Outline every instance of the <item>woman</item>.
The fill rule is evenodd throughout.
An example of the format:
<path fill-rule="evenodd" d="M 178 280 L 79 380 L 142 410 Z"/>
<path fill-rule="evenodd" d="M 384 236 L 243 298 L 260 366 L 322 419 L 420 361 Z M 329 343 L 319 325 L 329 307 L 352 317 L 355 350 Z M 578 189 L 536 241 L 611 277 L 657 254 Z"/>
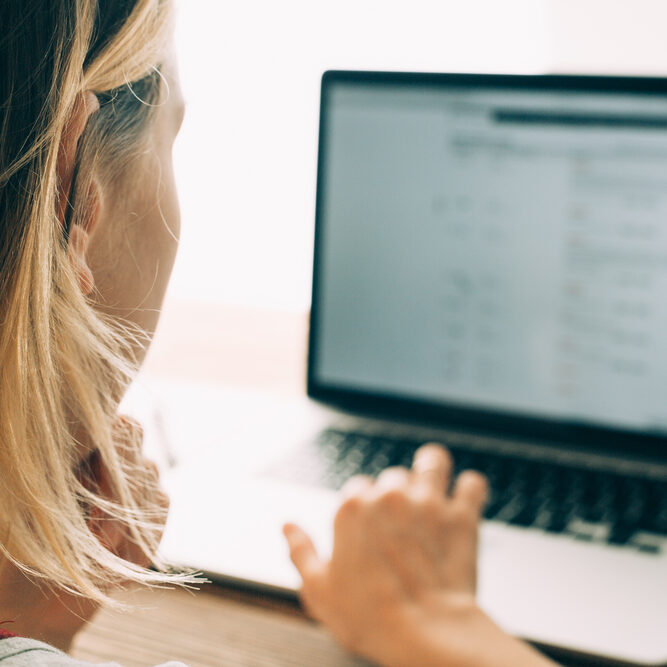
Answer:
<path fill-rule="evenodd" d="M 0 7 L 0 452 L 3 467 L 0 484 L 0 619 L 14 623 L 1 632 L 0 661 L 9 664 L 75 665 L 53 646 L 66 651 L 83 623 L 123 583 L 186 583 L 196 578 L 167 571 L 156 555 L 168 502 L 159 489 L 155 466 L 140 456 L 141 429 L 129 419 L 117 416 L 118 403 L 144 356 L 154 329 L 176 251 L 179 223 L 170 152 L 182 118 L 183 105 L 169 48 L 170 0 L 3 0 Z M 485 480 L 471 471 L 460 476 L 448 497 L 450 462 L 444 449 L 427 445 L 416 454 L 413 470 L 389 469 L 375 481 L 357 477 L 344 488 L 344 500 L 336 518 L 332 560 L 320 560 L 307 536 L 295 525 L 284 526 L 292 558 L 303 577 L 303 602 L 349 649 L 381 664 L 522 665 L 550 664 L 530 648 L 500 631 L 474 602 L 477 526 L 485 495 Z"/>

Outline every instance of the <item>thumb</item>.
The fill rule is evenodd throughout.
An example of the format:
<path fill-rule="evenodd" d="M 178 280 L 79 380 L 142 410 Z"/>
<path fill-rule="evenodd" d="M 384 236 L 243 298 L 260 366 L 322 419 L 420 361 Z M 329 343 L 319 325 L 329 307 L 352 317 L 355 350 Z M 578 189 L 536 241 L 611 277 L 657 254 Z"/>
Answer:
<path fill-rule="evenodd" d="M 303 578 L 304 579 L 313 574 L 321 568 L 321 562 L 312 541 L 308 535 L 297 525 L 288 523 L 283 526 L 283 533 L 287 541 L 289 548 L 291 560 Z"/>

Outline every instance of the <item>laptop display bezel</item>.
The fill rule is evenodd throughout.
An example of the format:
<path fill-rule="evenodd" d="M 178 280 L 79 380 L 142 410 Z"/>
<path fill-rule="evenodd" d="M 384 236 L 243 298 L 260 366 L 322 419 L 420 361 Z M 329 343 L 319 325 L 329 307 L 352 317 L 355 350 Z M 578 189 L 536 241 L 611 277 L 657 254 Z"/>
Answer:
<path fill-rule="evenodd" d="M 490 435 L 571 446 L 595 452 L 614 454 L 622 453 L 636 458 L 663 461 L 667 458 L 667 436 L 565 421 L 536 418 L 499 411 L 462 407 L 445 402 L 425 401 L 366 391 L 324 382 L 316 376 L 321 323 L 320 293 L 322 282 L 322 266 L 325 186 L 326 181 L 329 95 L 332 85 L 343 83 L 359 85 L 434 88 L 464 88 L 506 91 L 517 90 L 656 95 L 667 99 L 667 78 L 614 76 L 550 75 L 448 74 L 354 71 L 328 71 L 322 76 L 315 221 L 314 256 L 307 371 L 307 394 L 313 399 L 362 415 L 412 421 L 448 429 L 462 429 Z"/>

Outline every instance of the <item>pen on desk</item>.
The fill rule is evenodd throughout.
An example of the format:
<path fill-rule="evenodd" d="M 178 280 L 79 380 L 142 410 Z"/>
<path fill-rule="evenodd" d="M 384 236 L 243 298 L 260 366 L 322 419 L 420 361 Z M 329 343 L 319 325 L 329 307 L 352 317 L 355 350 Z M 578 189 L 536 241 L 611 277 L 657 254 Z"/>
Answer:
<path fill-rule="evenodd" d="M 178 460 L 174 452 L 174 450 L 167 432 L 163 414 L 160 408 L 156 407 L 153 413 L 153 419 L 156 429 L 156 434 L 167 464 L 170 469 L 175 467 L 178 463 Z"/>

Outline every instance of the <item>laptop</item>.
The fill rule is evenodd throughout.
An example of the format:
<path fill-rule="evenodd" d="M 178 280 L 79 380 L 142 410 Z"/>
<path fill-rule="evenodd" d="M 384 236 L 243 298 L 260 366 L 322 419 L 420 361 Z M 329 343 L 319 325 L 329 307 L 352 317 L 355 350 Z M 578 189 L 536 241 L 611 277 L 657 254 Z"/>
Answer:
<path fill-rule="evenodd" d="M 324 554 L 331 549 L 331 528 L 338 501 L 335 491 L 354 473 L 376 474 L 388 465 L 408 464 L 420 443 L 439 440 L 452 450 L 459 469 L 474 468 L 488 475 L 492 490 L 481 531 L 479 598 L 481 606 L 507 631 L 554 651 L 643 665 L 667 665 L 667 80 L 643 78 L 426 74 L 329 71 L 322 80 L 313 289 L 306 400 L 212 387 L 161 384 L 155 388 L 178 461 L 164 476 L 173 501 L 163 547 L 166 557 L 221 579 L 293 597 L 300 586 L 281 534 L 283 521 L 300 522 Z M 191 437 L 194 413 L 209 424 L 203 438 Z"/>

